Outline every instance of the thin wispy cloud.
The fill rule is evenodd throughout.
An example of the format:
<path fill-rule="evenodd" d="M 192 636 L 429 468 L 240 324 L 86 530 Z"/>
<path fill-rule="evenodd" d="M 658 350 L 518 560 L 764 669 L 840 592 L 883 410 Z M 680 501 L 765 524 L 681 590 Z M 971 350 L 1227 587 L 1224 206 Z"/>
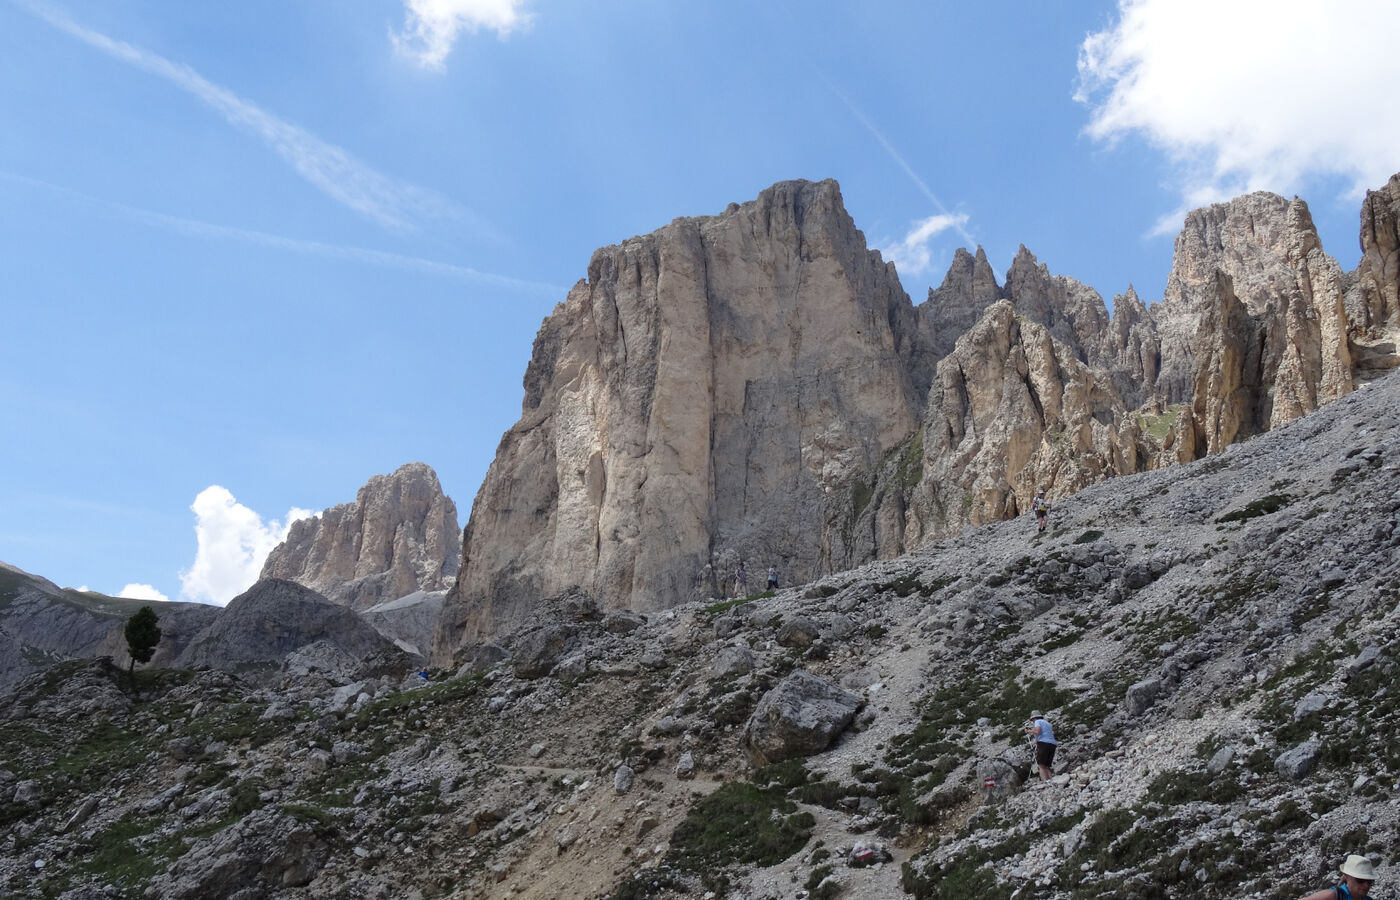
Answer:
<path fill-rule="evenodd" d="M 894 263 L 901 274 L 920 275 L 928 272 L 935 258 L 931 242 L 938 235 L 950 229 L 962 229 L 969 217 L 964 214 L 941 213 L 916 222 L 902 240 L 891 243 L 887 241 L 883 247 L 886 256 Z"/>
<path fill-rule="evenodd" d="M 82 204 L 95 207 L 128 220 L 149 226 L 169 229 L 188 236 L 214 240 L 227 240 L 294 253 L 415 272 L 487 284 L 533 294 L 560 296 L 568 290 L 562 286 L 525 280 L 468 267 L 400 254 L 366 248 L 299 239 L 252 230 L 214 224 L 166 214 L 92 197 L 75 190 L 0 169 L 0 180 L 8 180 L 60 194 Z"/>
<path fill-rule="evenodd" d="M 404 0 L 405 22 L 403 30 L 390 34 L 395 48 L 422 67 L 440 71 L 445 68 L 445 61 L 462 33 L 472 34 L 482 29 L 494 30 L 500 38 L 529 25 L 530 17 L 524 10 L 524 0 Z"/>
<path fill-rule="evenodd" d="M 838 96 L 849 110 L 912 181 L 920 191 L 930 202 L 939 215 L 950 219 L 951 226 L 969 246 L 976 245 L 976 241 L 965 226 L 969 216 L 951 213 L 897 149 L 853 101 L 829 79 L 822 75 L 830 90 Z"/>
<path fill-rule="evenodd" d="M 1092 109 L 1086 134 L 1110 144 L 1128 135 L 1139 134 L 1168 154 L 1175 164 L 1181 208 L 1162 218 L 1158 231 L 1176 229 L 1185 210 L 1252 190 L 1295 191 L 1307 177 L 1341 177 L 1355 194 L 1382 184 L 1400 165 L 1400 117 L 1380 112 L 1394 107 L 1394 86 L 1400 82 L 1400 53 L 1395 53 L 1394 36 L 1400 32 L 1400 5 L 1391 0 L 1233 0 L 1119 0 L 1118 19 L 1111 27 L 1087 36 L 1079 51 L 1079 83 L 1074 98 Z"/>
<path fill-rule="evenodd" d="M 301 177 L 337 202 L 384 227 L 409 229 L 428 219 L 471 219 L 465 211 L 440 194 L 380 173 L 337 146 L 260 108 L 254 103 L 202 77 L 192 68 L 78 24 L 60 9 L 37 0 L 16 0 L 20 5 L 51 26 L 121 62 L 158 77 L 202 101 L 232 125 L 254 135 L 292 166 Z"/>

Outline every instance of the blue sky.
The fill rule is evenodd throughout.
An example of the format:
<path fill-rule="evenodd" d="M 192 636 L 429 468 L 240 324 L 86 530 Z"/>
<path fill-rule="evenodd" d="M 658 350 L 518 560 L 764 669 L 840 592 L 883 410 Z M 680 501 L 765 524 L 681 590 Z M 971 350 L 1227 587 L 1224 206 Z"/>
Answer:
<path fill-rule="evenodd" d="M 1400 5 L 1387 0 L 1337 0 L 1331 4 L 1252 0 L 1044 0 L 1040 2 L 558 2 L 554 0 L 249 0 L 236 4 L 108 0 L 0 0 L 0 281 L 5 339 L 0 364 L 0 560 L 73 587 L 223 603 L 244 588 L 291 516 L 351 500 L 367 478 L 419 459 L 434 466 L 464 520 L 501 435 L 520 415 L 521 378 L 540 322 L 583 274 L 592 251 L 684 216 L 716 213 L 779 180 L 837 178 L 856 224 L 898 267 L 915 303 L 938 284 L 956 247 L 983 244 L 1000 278 L 1022 242 L 1050 267 L 1114 296 L 1132 283 L 1149 302 L 1160 298 L 1183 211 L 1252 188 L 1308 198 L 1326 247 L 1347 269 L 1356 265 L 1359 197 L 1400 167 L 1400 118 L 1389 114 L 1400 69 L 1389 40 L 1400 31 Z"/>

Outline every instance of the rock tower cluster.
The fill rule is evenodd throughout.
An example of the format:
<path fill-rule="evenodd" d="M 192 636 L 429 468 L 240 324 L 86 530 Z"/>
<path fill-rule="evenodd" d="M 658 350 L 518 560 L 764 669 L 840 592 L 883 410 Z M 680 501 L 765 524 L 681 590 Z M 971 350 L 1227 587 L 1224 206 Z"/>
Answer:
<path fill-rule="evenodd" d="M 1324 252 L 1305 202 L 1260 192 L 1192 212 L 1176 242 L 1173 268 L 1163 300 L 1148 307 L 1131 288 L 1114 299 L 1112 316 L 1098 291 L 1052 272 L 1023 247 L 1000 284 L 983 253 L 958 252 L 943 283 L 917 308 L 847 214 L 835 182 L 782 182 L 716 216 L 679 219 L 653 233 L 595 252 L 587 275 L 543 323 L 525 376 L 522 418 L 503 438 L 465 530 L 460 574 L 447 599 L 434 653 L 444 662 L 460 647 L 527 623 L 542 599 L 579 587 L 608 608 L 654 611 L 726 590 L 736 563 L 778 567 L 785 581 L 801 581 L 907 551 L 925 540 L 1025 512 L 1037 486 L 1060 499 L 1104 478 L 1194 460 L 1313 411 L 1398 364 L 1394 341 L 1400 332 L 1400 180 L 1366 196 L 1362 215 L 1360 267 L 1349 274 Z"/>

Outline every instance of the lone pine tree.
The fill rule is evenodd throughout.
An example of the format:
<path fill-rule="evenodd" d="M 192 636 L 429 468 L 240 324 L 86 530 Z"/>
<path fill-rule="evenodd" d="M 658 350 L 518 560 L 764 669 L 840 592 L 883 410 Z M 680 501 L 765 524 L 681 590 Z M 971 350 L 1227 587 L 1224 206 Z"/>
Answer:
<path fill-rule="evenodd" d="M 124 632 L 131 661 L 129 668 L 129 675 L 134 673 L 134 665 L 139 662 L 144 664 L 152 658 L 155 649 L 162 637 L 162 630 L 157 626 L 158 616 L 150 606 L 143 606 L 140 610 L 131 616 L 126 625 Z"/>

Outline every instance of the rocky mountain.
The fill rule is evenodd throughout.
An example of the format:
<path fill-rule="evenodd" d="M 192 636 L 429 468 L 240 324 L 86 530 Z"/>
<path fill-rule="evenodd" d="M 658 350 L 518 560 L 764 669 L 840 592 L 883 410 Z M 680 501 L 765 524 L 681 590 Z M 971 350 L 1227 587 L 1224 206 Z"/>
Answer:
<path fill-rule="evenodd" d="M 835 182 L 782 182 L 717 216 L 677 220 L 655 233 L 596 251 L 582 280 L 542 326 L 526 373 L 522 418 L 505 436 L 473 506 L 464 537 L 461 574 L 447 599 L 437 653 L 447 657 L 464 640 L 508 631 L 529 620 L 538 600 L 576 584 L 612 606 L 650 612 L 722 590 L 741 559 L 758 569 L 776 564 L 786 580 L 804 581 L 844 564 L 850 483 L 917 427 L 931 371 L 923 329 L 891 266 L 870 250 L 845 210 Z"/>
<path fill-rule="evenodd" d="M 1347 853 L 1369 854 L 1385 889 L 1400 879 L 1400 758 L 1391 739 L 1400 721 L 1400 376 L 1390 375 L 1211 457 L 1094 483 L 1056 505 L 1044 535 L 1026 515 L 924 543 L 917 551 L 760 596 L 701 600 L 650 613 L 610 610 L 578 588 L 550 598 L 538 618 L 430 679 L 301 677 L 268 684 L 213 669 L 145 669 L 134 684 L 107 661 L 69 661 L 28 678 L 0 701 L 0 893 L 12 896 L 313 899 L 338 897 L 453 898 L 827 897 L 1211 898 L 1294 898 L 1326 884 Z M 1023 728 L 1031 709 L 1043 710 L 1061 741 L 1052 780 L 1032 779 Z M 1045 342 L 1027 322 L 1024 346 Z"/>
<path fill-rule="evenodd" d="M 1111 318 L 1099 292 L 1042 264 L 1023 246 L 999 285 L 984 253 L 958 252 L 943 283 L 916 310 L 845 212 L 835 183 L 784 182 L 718 216 L 688 219 L 594 255 L 588 277 L 543 324 L 526 377 L 523 418 L 504 438 L 466 527 L 461 579 L 447 596 L 436 659 L 527 622 L 540 599 L 578 585 L 606 607 L 653 611 L 721 590 L 740 559 L 800 581 L 908 551 L 927 540 L 1019 514 L 1039 487 L 1057 500 L 1106 478 L 1199 459 L 1317 409 L 1396 364 L 1397 181 L 1364 203 L 1361 268 L 1346 274 L 1323 250 L 1305 202 L 1260 192 L 1192 212 L 1176 242 L 1173 268 L 1163 300 L 1148 307 L 1131 288 L 1116 298 Z"/>
<path fill-rule="evenodd" d="M 150 664 L 160 666 L 173 665 L 191 637 L 218 615 L 218 608 L 200 604 L 177 602 L 159 604 L 61 588 L 45 579 L 0 562 L 0 692 L 31 674 L 65 659 L 111 656 L 120 667 L 129 663 L 123 631 L 126 621 L 144 605 L 158 606 L 165 638 L 158 647 Z"/>
<path fill-rule="evenodd" d="M 355 502 L 334 506 L 313 517 L 293 522 L 286 539 L 267 557 L 259 579 L 284 579 L 314 590 L 335 602 L 359 611 L 421 591 L 444 591 L 452 585 L 461 560 L 461 536 L 454 502 L 443 493 L 435 471 L 424 463 L 408 463 L 389 475 L 375 475 L 358 491 Z"/>

